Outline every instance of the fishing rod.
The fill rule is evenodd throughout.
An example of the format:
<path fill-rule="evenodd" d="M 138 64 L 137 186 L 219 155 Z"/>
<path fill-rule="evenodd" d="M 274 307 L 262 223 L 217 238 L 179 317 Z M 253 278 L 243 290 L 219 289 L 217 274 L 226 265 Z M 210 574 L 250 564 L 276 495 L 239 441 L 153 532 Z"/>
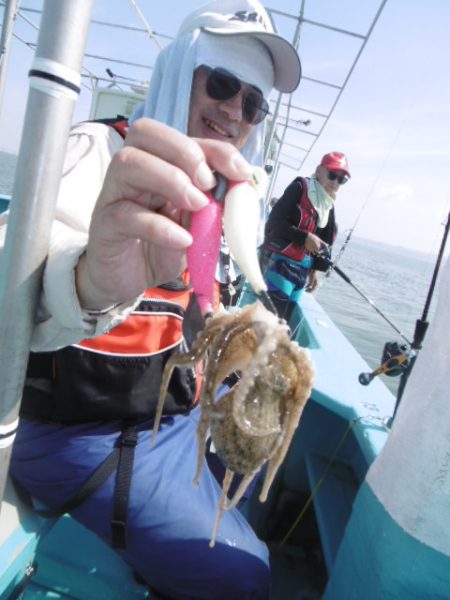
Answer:
<path fill-rule="evenodd" d="M 447 240 L 450 227 L 450 213 L 449 213 L 439 251 L 421 318 L 417 320 L 415 329 L 414 338 L 409 348 L 396 342 L 387 342 L 383 350 L 382 363 L 378 368 L 369 373 L 361 373 L 359 376 L 359 382 L 363 385 L 369 385 L 372 380 L 377 376 L 382 374 L 390 376 L 396 376 L 400 375 L 400 382 L 397 392 L 397 396 L 391 423 L 392 423 L 395 416 L 405 388 L 408 379 L 416 360 L 418 352 L 421 348 L 429 324 L 427 318 L 443 256 Z"/>
<path fill-rule="evenodd" d="M 386 316 L 366 294 L 362 291 L 360 287 L 355 284 L 342 270 L 330 261 L 330 267 L 347 283 L 365 299 L 384 320 L 406 341 L 409 346 L 412 346 L 412 344 L 409 340 L 397 326 Z"/>
<path fill-rule="evenodd" d="M 447 218 L 447 219 L 441 244 L 429 289 L 421 319 L 417 320 L 412 348 L 420 349 L 428 326 L 427 318 L 436 283 L 442 260 L 446 244 L 450 226 L 450 211 Z"/>
<path fill-rule="evenodd" d="M 320 250 L 314 255 L 322 261 L 323 268 L 330 272 L 335 271 L 344 281 L 353 287 L 374 309 L 407 343 L 410 347 L 412 344 L 409 340 L 395 324 L 385 315 L 367 295 L 364 291 L 351 280 L 349 276 L 344 273 L 336 264 L 336 260 L 332 262 L 330 250 L 327 244 L 326 245 L 323 241 L 320 246 Z"/>
<path fill-rule="evenodd" d="M 420 350 L 426 333 L 428 328 L 429 323 L 427 319 L 428 314 L 442 260 L 450 228 L 450 212 L 449 212 L 436 262 L 429 288 L 422 315 L 416 322 L 414 337 L 411 347 L 414 350 Z M 408 379 L 417 358 L 417 354 L 415 354 L 409 364 L 408 367 L 402 375 L 397 393 L 396 405 L 394 409 L 393 418 L 395 417 L 399 405 Z"/>
<path fill-rule="evenodd" d="M 370 191 L 361 207 L 353 225 L 350 229 L 333 263 L 337 264 L 340 260 L 350 241 L 352 235 L 362 215 L 369 200 L 372 196 L 375 189 L 378 187 L 380 178 L 391 155 L 394 147 L 400 135 L 402 129 L 411 111 L 412 100 L 411 98 L 409 109 L 404 113 L 402 121 L 399 126 L 389 149 L 378 171 L 377 175 Z M 330 275 L 332 271 L 331 270 L 327 272 L 326 277 Z M 381 8 L 382 11 L 384 5 Z"/>

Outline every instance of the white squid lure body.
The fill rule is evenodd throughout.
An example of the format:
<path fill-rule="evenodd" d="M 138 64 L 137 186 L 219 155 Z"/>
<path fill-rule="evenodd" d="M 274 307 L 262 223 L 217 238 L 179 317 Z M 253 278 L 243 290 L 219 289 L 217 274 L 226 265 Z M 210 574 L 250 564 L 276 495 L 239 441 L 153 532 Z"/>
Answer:
<path fill-rule="evenodd" d="M 255 167 L 254 170 L 253 181 L 231 182 L 225 198 L 223 217 L 223 228 L 225 240 L 235 261 L 255 292 L 259 294 L 268 290 L 260 268 L 257 251 L 257 238 L 260 216 L 260 199 L 264 194 L 267 183 L 267 175 L 263 169 Z"/>

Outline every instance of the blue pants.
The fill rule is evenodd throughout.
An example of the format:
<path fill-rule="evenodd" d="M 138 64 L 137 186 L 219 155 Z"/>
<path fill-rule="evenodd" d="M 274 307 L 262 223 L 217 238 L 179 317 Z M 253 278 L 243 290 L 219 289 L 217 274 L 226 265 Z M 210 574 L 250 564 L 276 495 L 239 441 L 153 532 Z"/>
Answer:
<path fill-rule="evenodd" d="M 211 549 L 209 544 L 221 492 L 220 487 L 205 462 L 199 487 L 192 484 L 196 469 L 197 453 L 196 431 L 199 414 L 198 407 L 189 416 L 177 416 L 163 422 L 154 447 L 150 446 L 151 422 L 140 426 L 131 485 L 127 529 L 127 548 L 120 552 L 126 562 L 146 580 L 149 585 L 172 599 L 188 600 L 192 599 L 261 600 L 268 598 L 270 577 L 267 548 L 255 535 L 248 523 L 238 510 L 223 513 L 215 548 Z M 14 446 L 11 464 L 12 475 L 36 498 L 49 507 L 60 506 L 74 495 L 85 481 L 112 450 L 120 432 L 120 423 L 114 422 L 66 426 L 30 421 L 22 419 Z M 72 516 L 110 545 L 115 474 L 94 495 L 73 511 Z"/>
<path fill-rule="evenodd" d="M 266 259 L 264 275 L 268 286 L 268 292 L 277 310 L 279 316 L 289 321 L 292 311 L 303 293 L 312 265 L 312 260 L 310 256 L 306 256 L 303 261 L 294 261 L 276 253 L 268 253 Z"/>

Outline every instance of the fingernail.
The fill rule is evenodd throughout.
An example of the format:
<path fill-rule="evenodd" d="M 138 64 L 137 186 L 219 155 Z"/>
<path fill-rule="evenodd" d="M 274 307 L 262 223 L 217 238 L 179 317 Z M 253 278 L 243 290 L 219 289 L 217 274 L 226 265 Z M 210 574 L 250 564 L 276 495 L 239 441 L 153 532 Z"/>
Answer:
<path fill-rule="evenodd" d="M 192 237 L 189 232 L 184 229 L 180 227 L 176 231 L 172 233 L 172 241 L 176 247 L 185 248 L 189 247 L 192 243 Z"/>
<path fill-rule="evenodd" d="M 251 179 L 253 171 L 251 166 L 244 158 L 241 154 L 237 153 L 231 158 L 232 165 L 240 174 L 245 178 Z"/>
<path fill-rule="evenodd" d="M 196 180 L 199 186 L 203 189 L 208 190 L 214 187 L 216 183 L 215 177 L 212 172 L 208 166 L 205 162 L 201 162 L 198 167 L 196 174 Z"/>
<path fill-rule="evenodd" d="M 198 210 L 204 207 L 208 204 L 208 199 L 203 192 L 194 186 L 190 185 L 187 190 L 187 197 L 192 209 L 194 210 Z"/>

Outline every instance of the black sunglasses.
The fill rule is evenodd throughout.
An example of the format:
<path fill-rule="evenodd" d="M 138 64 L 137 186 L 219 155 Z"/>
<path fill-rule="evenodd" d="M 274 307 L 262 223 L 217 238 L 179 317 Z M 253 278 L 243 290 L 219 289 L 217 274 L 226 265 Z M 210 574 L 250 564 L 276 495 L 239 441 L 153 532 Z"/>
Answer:
<path fill-rule="evenodd" d="M 339 175 L 331 171 L 328 171 L 328 179 L 331 181 L 337 180 L 340 185 L 341 185 L 345 184 L 348 180 L 348 177 L 344 175 L 342 176 Z"/>
<path fill-rule="evenodd" d="M 215 68 L 210 70 L 206 83 L 206 90 L 209 97 L 215 100 L 228 100 L 236 96 L 240 91 L 242 87 L 241 81 L 231 73 L 221 68 Z M 243 116 L 246 122 L 252 125 L 255 125 L 263 121 L 265 117 L 269 114 L 269 107 L 268 103 L 264 98 L 260 90 L 252 86 L 243 94 L 242 105 Z"/>

